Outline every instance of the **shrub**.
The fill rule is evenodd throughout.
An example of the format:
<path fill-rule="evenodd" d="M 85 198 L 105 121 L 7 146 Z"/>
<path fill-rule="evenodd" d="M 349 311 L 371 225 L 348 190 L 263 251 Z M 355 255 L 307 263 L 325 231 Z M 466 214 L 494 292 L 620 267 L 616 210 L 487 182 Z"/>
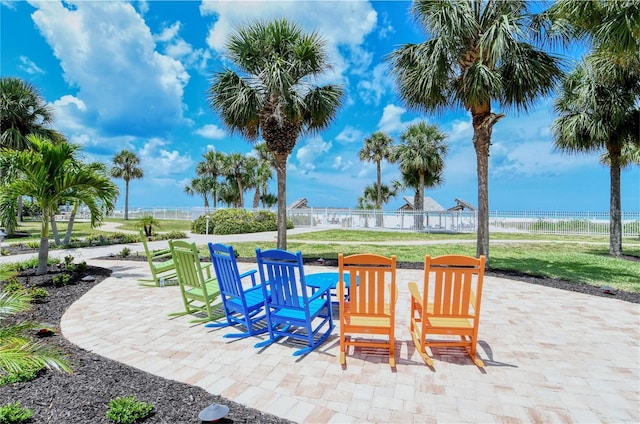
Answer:
<path fill-rule="evenodd" d="M 109 408 L 106 414 L 108 419 L 116 423 L 129 424 L 135 423 L 146 418 L 151 415 L 154 407 L 153 405 L 142 402 L 136 400 L 134 396 L 129 396 L 131 397 L 117 398 L 109 401 Z"/>
<path fill-rule="evenodd" d="M 222 209 L 210 214 L 209 227 L 209 234 L 234 234 L 273 231 L 277 230 L 277 217 L 274 212 L 268 211 L 251 212 L 243 209 Z M 202 234 L 206 234 L 206 216 L 199 216 L 192 224 L 191 232 Z M 293 221 L 287 220 L 288 228 L 293 228 Z"/>
<path fill-rule="evenodd" d="M 181 231 L 169 231 L 171 232 L 163 233 L 158 233 L 153 236 L 153 239 L 156 240 L 182 239 L 187 238 L 187 234 Z"/>
<path fill-rule="evenodd" d="M 27 247 L 34 249 L 39 249 L 40 246 L 40 242 L 38 241 L 30 241 L 26 243 Z"/>
<path fill-rule="evenodd" d="M 74 258 L 72 255 L 66 255 L 64 258 L 64 264 L 66 269 L 71 269 L 73 268 L 73 264 Z"/>
<path fill-rule="evenodd" d="M 131 252 L 131 251 L 128 247 L 124 247 L 119 254 L 119 256 L 125 258 L 129 256 Z"/>
<path fill-rule="evenodd" d="M 33 300 L 30 300 L 34 303 L 41 303 L 49 294 L 44 288 L 40 287 L 32 287 L 27 290 L 27 292 L 28 296 Z"/>
<path fill-rule="evenodd" d="M 70 275 L 68 274 L 60 274 L 52 279 L 53 283 L 55 287 L 62 287 L 68 285 L 71 279 Z"/>
<path fill-rule="evenodd" d="M 32 370 L 28 369 L 22 370 L 4 375 L 0 378 L 0 387 L 7 385 L 23 382 L 27 382 L 32 380 L 36 378 L 39 372 L 45 368 L 43 367 L 41 368 Z"/>
<path fill-rule="evenodd" d="M 4 424 L 21 423 L 25 422 L 30 419 L 33 413 L 30 409 L 24 408 L 21 406 L 19 402 L 14 402 L 0 407 L 0 424 Z"/>
<path fill-rule="evenodd" d="M 73 266 L 73 270 L 76 272 L 82 272 L 86 271 L 87 267 L 87 265 L 86 261 L 83 261 L 76 264 Z"/>
<path fill-rule="evenodd" d="M 24 290 L 24 287 L 14 278 L 10 278 L 3 283 L 2 287 L 3 291 L 7 292 L 8 293 L 13 293 L 18 292 Z"/>

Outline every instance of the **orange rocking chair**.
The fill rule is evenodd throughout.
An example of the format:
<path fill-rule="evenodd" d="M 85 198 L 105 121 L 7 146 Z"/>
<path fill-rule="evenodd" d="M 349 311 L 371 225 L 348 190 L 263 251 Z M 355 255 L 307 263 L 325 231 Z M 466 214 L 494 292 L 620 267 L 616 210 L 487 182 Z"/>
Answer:
<path fill-rule="evenodd" d="M 445 255 L 432 258 L 427 254 L 424 266 L 424 286 L 421 294 L 415 281 L 408 284 L 411 297 L 411 312 L 410 331 L 416 348 L 428 366 L 433 366 L 433 361 L 426 351 L 426 347 L 462 347 L 478 367 L 484 367 L 484 363 L 476 355 L 476 350 L 485 264 L 485 257 L 476 258 L 462 255 Z M 434 335 L 438 338 L 429 337 Z"/>
<path fill-rule="evenodd" d="M 384 348 L 389 350 L 389 365 L 395 368 L 395 355 L 394 351 L 395 339 L 394 327 L 395 323 L 395 304 L 397 299 L 396 280 L 396 256 L 387 257 L 374 254 L 357 254 L 344 257 L 340 253 L 338 258 L 339 270 L 339 282 L 337 286 L 337 295 L 339 300 L 340 324 L 340 361 L 341 365 L 346 365 L 346 351 L 348 346 Z M 343 277 L 348 274 L 348 279 Z"/>

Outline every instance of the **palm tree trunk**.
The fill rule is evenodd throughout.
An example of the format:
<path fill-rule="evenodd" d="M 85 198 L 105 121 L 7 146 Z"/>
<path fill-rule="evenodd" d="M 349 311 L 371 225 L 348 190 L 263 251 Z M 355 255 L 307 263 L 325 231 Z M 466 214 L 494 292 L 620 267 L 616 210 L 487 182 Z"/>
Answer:
<path fill-rule="evenodd" d="M 617 146 L 609 150 L 610 164 L 610 240 L 609 255 L 617 257 L 622 256 L 622 234 L 621 199 L 620 194 L 621 188 L 620 155 L 621 153 L 619 144 L 615 143 Z"/>
<path fill-rule="evenodd" d="M 382 206 L 382 193 L 381 170 L 381 162 L 379 159 L 377 162 L 377 188 L 376 211 L 376 227 L 382 227 L 382 216 L 381 212 Z"/>
<path fill-rule="evenodd" d="M 258 186 L 255 190 L 254 198 L 253 199 L 253 209 L 258 209 L 260 204 L 260 189 Z"/>
<path fill-rule="evenodd" d="M 241 174 L 237 174 L 236 177 L 237 182 L 238 186 L 239 198 L 238 197 L 239 206 L 240 208 L 244 208 L 244 190 L 241 182 L 242 178 Z"/>
<path fill-rule="evenodd" d="M 127 180 L 125 180 L 125 204 L 124 219 L 127 220 L 128 220 L 128 208 L 129 188 L 129 181 Z"/>
<path fill-rule="evenodd" d="M 61 244 L 59 234 L 57 227 L 57 223 L 55 220 L 55 215 L 51 214 L 50 220 L 51 218 L 51 230 L 53 234 L 54 238 L 54 242 L 55 246 L 59 246 Z"/>
<path fill-rule="evenodd" d="M 471 110 L 474 131 L 473 142 L 476 153 L 477 165 L 478 193 L 478 202 L 477 247 L 476 256 L 486 255 L 486 263 L 489 264 L 489 232 L 488 165 L 492 131 L 493 127 L 504 115 L 491 113 L 489 104 Z"/>
<path fill-rule="evenodd" d="M 17 218 L 18 222 L 23 222 L 23 196 L 18 196 L 17 203 Z"/>
<path fill-rule="evenodd" d="M 48 258 L 49 242 L 48 238 L 49 234 L 49 221 L 52 215 L 47 209 L 42 211 L 43 214 L 41 226 L 41 234 L 39 250 L 38 255 L 38 267 L 36 271 L 36 275 L 42 275 L 48 273 Z"/>
<path fill-rule="evenodd" d="M 277 248 L 280 249 L 286 250 L 287 246 L 287 222 L 286 183 L 286 170 L 287 154 L 276 152 L 274 152 L 275 162 L 277 174 L 277 183 L 278 197 L 277 208 L 278 206 L 277 215 Z"/>
<path fill-rule="evenodd" d="M 416 209 L 420 212 L 420 218 L 419 225 L 417 229 L 421 231 L 424 229 L 424 224 L 423 220 L 424 216 L 424 173 L 421 172 L 419 175 L 419 185 L 418 190 L 419 194 L 416 198 L 417 201 L 415 205 Z M 428 223 L 428 216 L 427 218 L 427 225 Z"/>
<path fill-rule="evenodd" d="M 71 214 L 70 214 L 68 223 L 67 228 L 63 242 L 63 244 L 65 247 L 69 246 L 70 240 L 75 219 L 75 218 L 79 204 L 78 202 L 75 202 Z"/>

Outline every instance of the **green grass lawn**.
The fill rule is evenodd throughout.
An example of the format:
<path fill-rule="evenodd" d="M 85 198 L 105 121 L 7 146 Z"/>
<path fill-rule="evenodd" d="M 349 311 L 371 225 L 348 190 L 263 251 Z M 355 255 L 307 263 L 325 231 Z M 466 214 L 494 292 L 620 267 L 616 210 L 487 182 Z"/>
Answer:
<path fill-rule="evenodd" d="M 607 285 L 619 290 L 640 292 L 640 262 L 610 257 L 608 253 L 608 237 L 548 235 L 513 233 L 491 233 L 490 238 L 490 258 L 489 265 L 491 269 L 523 272 L 528 274 L 556 278 L 598 286 Z M 475 255 L 475 234 L 438 234 L 364 230 L 328 230 L 288 236 L 288 250 L 301 250 L 305 256 L 329 259 L 335 259 L 339 253 L 349 254 L 367 252 L 387 255 L 396 254 L 399 261 L 412 262 L 423 262 L 425 253 L 434 256 L 445 254 L 458 254 Z M 276 247 L 274 242 L 245 242 L 233 244 L 241 257 L 254 257 L 256 246 L 264 249 Z M 190 221 L 160 220 L 160 231 L 189 231 Z M 624 254 L 640 257 L 640 241 L 636 238 L 624 238 L 623 248 Z M 101 231 L 91 229 L 88 223 L 81 222 L 74 225 L 74 238 L 82 238 Z M 34 236 L 19 241 L 38 240 L 39 222 L 21 226 L 21 230 L 28 229 Z M 121 222 L 121 230 L 137 230 L 137 220 L 108 220 L 112 222 Z M 66 228 L 66 224 L 59 227 L 61 234 Z M 207 249 L 202 246 L 203 255 L 208 255 Z M 428 244 L 443 241 L 447 244 Z"/>
<path fill-rule="evenodd" d="M 608 253 L 608 237 L 592 237 L 499 233 L 491 234 L 490 253 L 490 269 L 516 271 L 534 275 L 555 278 L 598 286 L 608 285 L 620 290 L 640 292 L 640 262 L 610 257 Z M 328 230 L 297 235 L 288 237 L 288 250 L 302 250 L 305 256 L 336 260 L 338 253 L 350 254 L 368 252 L 386 255 L 396 254 L 398 261 L 423 262 L 425 254 L 436 256 L 446 254 L 476 255 L 475 235 L 447 234 L 433 234 L 401 233 L 382 231 Z M 254 257 L 256 246 L 263 249 L 276 247 L 274 242 L 252 243 L 234 243 L 234 247 L 242 257 Z M 640 240 L 627 239 L 623 244 L 625 254 L 640 257 Z M 448 244 L 400 244 L 410 241 L 436 242 L 445 240 Z M 459 244 L 454 240 L 465 240 Z M 383 245 L 371 243 L 391 243 Z"/>

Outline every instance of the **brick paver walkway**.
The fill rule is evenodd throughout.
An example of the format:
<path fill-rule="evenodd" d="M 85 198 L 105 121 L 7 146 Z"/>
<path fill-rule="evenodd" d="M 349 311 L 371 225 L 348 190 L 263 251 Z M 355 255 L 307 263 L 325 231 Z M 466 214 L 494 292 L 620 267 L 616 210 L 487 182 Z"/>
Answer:
<path fill-rule="evenodd" d="M 301 423 L 490 423 L 555 423 L 640 422 L 640 305 L 493 277 L 486 277 L 481 319 L 479 354 L 487 366 L 482 372 L 465 356 L 444 353 L 436 355 L 434 371 L 427 367 L 415 351 L 408 330 L 409 312 L 407 282 L 422 280 L 422 271 L 398 270 L 398 287 L 396 369 L 389 368 L 387 356 L 360 351 L 348 355 L 344 370 L 338 362 L 338 332 L 319 348 L 301 359 L 290 355 L 296 349 L 285 341 L 260 350 L 253 347 L 264 336 L 235 340 L 221 337 L 234 329 L 211 329 L 188 323 L 189 317 L 169 319 L 167 313 L 182 310 L 178 287 L 144 288 L 137 285 L 136 278 L 150 275 L 145 263 L 90 260 L 92 264 L 114 269 L 113 275 L 90 291 L 69 308 L 61 322 L 63 336 L 83 348 L 163 377 L 188 383 L 248 406 Z M 307 273 L 329 271 L 329 267 L 308 266 Z M 239 264 L 243 271 L 256 264 Z"/>

